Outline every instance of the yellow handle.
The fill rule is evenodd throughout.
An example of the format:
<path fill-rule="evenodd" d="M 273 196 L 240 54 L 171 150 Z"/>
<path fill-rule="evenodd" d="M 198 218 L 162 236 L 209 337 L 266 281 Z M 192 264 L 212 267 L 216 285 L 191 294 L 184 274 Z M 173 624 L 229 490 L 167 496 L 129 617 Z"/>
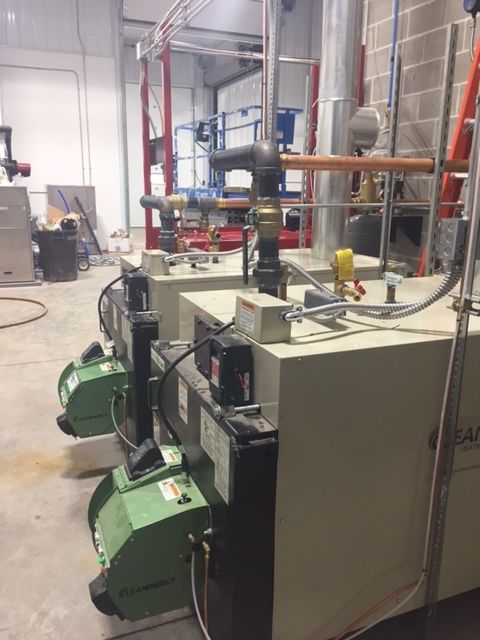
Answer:
<path fill-rule="evenodd" d="M 337 250 L 335 254 L 338 267 L 338 279 L 344 281 L 352 281 L 354 277 L 353 251 L 350 249 Z"/>

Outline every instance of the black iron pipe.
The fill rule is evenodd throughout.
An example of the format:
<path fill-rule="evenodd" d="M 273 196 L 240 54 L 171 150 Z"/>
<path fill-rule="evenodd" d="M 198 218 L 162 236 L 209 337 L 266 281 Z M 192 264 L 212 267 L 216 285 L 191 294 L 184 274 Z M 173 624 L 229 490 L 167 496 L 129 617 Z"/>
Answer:
<path fill-rule="evenodd" d="M 256 172 L 260 168 L 276 173 L 281 171 L 280 155 L 278 149 L 275 144 L 267 140 L 258 140 L 252 144 L 224 150 L 216 150 L 210 156 L 210 164 L 213 169 L 219 171 L 229 171 L 237 169 Z"/>
<path fill-rule="evenodd" d="M 143 195 L 140 199 L 140 205 L 145 209 L 149 208 L 158 210 L 161 214 L 166 213 L 174 213 L 174 209 L 173 204 L 167 196 L 161 197 L 150 195 Z"/>
<path fill-rule="evenodd" d="M 259 293 L 265 293 L 273 296 L 278 297 L 278 288 L 283 274 L 279 258 L 279 246 L 278 237 L 263 237 L 259 236 L 258 247 L 258 257 L 257 264 L 252 273 L 257 280 Z"/>
<path fill-rule="evenodd" d="M 160 197 L 149 195 L 143 195 L 140 199 L 140 204 L 143 208 L 150 209 L 155 209 L 159 211 L 161 230 L 158 237 L 159 243 L 159 248 L 169 253 L 175 252 L 176 248 L 176 227 L 174 211 L 174 206 L 170 198 L 166 196 Z"/>
<path fill-rule="evenodd" d="M 278 212 L 273 206 L 268 213 L 268 207 L 272 205 L 272 200 L 278 199 L 279 193 L 279 185 L 282 170 L 279 151 L 276 144 L 268 140 L 259 140 L 251 144 L 227 150 L 215 150 L 210 157 L 210 163 L 212 168 L 219 171 L 244 170 L 252 172 L 256 187 L 258 202 L 263 199 L 262 206 L 258 206 L 258 218 L 257 222 L 258 236 L 258 261 L 254 273 L 258 283 L 259 292 L 277 296 L 282 273 L 279 257 L 279 232 L 282 225 L 278 221 L 278 231 L 274 236 L 270 230 L 272 223 L 271 216 L 274 211 L 274 218 L 281 217 L 281 209 L 278 201 Z M 243 264 L 244 270 L 248 269 L 248 264 Z"/>

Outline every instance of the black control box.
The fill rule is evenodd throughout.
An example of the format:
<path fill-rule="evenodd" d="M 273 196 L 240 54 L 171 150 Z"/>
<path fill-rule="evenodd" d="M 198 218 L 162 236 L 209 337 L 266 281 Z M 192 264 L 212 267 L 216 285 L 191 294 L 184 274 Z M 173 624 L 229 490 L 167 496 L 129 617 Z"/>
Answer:
<path fill-rule="evenodd" d="M 220 327 L 221 325 L 217 322 L 212 323 L 202 316 L 196 315 L 194 319 L 194 342 L 197 343 L 203 340 L 214 331 Z M 204 345 L 196 350 L 194 356 L 196 366 L 200 373 L 208 380 L 210 379 L 210 345 L 208 340 Z"/>
<path fill-rule="evenodd" d="M 128 310 L 137 312 L 146 311 L 149 309 L 148 291 L 148 280 L 146 275 L 142 273 L 134 272 L 132 273 L 126 273 L 124 276 L 124 282 L 125 300 Z"/>
<path fill-rule="evenodd" d="M 210 391 L 215 402 L 222 406 L 245 406 L 253 403 L 253 357 L 250 343 L 244 339 L 228 335 L 220 335 L 211 337 L 210 345 L 209 383 Z"/>

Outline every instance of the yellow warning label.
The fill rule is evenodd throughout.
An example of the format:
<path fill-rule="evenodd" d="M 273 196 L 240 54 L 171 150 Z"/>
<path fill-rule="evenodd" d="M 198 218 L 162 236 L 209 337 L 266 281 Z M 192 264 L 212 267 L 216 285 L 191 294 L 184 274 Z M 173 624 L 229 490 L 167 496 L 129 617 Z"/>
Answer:
<path fill-rule="evenodd" d="M 354 277 L 353 251 L 350 249 L 342 249 L 344 250 L 339 250 L 335 253 L 338 266 L 338 280 L 352 281 Z"/>

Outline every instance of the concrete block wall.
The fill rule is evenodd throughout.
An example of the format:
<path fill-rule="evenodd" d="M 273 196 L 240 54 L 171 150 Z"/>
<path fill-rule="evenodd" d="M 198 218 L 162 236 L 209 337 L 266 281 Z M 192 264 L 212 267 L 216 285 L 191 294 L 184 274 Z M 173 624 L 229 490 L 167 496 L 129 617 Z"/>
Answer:
<path fill-rule="evenodd" d="M 450 140 L 454 130 L 470 66 L 471 17 L 463 9 L 463 0 L 400 0 L 398 38 L 403 54 L 403 74 L 401 87 L 399 140 L 398 149 L 399 155 L 414 155 L 429 156 L 433 155 L 438 133 L 442 77 L 448 24 L 455 21 L 459 25 L 452 105 L 449 132 Z M 388 91 L 390 48 L 392 32 L 392 0 L 365 0 L 364 14 L 366 25 L 365 104 L 378 108 L 382 118 L 385 111 Z M 407 180 L 408 195 L 414 197 L 428 197 L 431 177 L 410 175 Z M 386 144 L 386 133 L 380 140 L 380 144 Z"/>

